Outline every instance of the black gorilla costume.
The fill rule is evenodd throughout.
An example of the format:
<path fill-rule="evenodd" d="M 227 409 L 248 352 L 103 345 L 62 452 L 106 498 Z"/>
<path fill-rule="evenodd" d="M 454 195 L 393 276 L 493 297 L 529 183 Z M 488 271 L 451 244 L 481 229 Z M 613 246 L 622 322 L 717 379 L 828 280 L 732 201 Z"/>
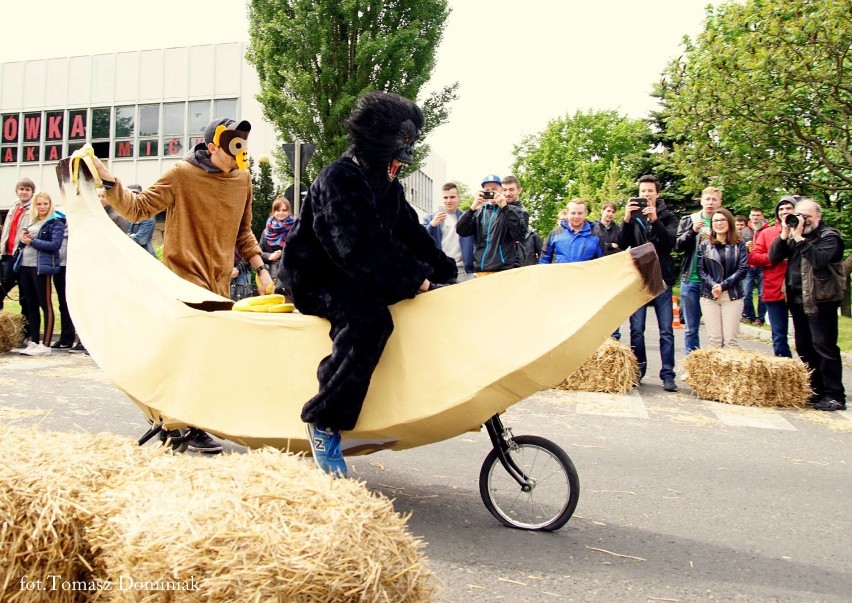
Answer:
<path fill-rule="evenodd" d="M 347 122 L 350 148 L 346 155 L 324 168 L 309 189 L 302 212 L 287 240 L 282 261 L 285 285 L 300 312 L 323 317 L 331 323 L 332 354 L 321 361 L 318 370 L 319 392 L 302 407 L 302 421 L 337 430 L 351 430 L 355 426 L 374 370 L 394 327 L 388 306 L 414 296 L 425 279 L 442 284 L 457 278 L 456 264 L 437 247 L 406 200 L 396 174 L 399 165 L 412 163 L 412 147 L 424 122 L 422 113 L 415 103 L 394 94 L 374 92 L 361 96 Z"/>

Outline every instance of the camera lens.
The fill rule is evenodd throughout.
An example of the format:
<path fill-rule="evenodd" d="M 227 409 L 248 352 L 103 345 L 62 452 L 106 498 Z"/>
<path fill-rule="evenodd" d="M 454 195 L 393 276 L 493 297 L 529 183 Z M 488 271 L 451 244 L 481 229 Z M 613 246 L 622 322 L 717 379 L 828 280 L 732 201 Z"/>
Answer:
<path fill-rule="evenodd" d="M 785 224 L 792 229 L 796 228 L 799 223 L 799 216 L 796 214 L 788 214 L 784 219 Z"/>

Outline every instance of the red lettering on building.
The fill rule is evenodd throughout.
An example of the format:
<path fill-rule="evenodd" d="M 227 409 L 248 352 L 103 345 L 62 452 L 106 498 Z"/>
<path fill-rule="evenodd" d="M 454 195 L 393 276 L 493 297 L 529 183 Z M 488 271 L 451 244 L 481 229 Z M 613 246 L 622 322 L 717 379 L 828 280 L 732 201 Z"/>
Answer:
<path fill-rule="evenodd" d="M 3 150 L 3 163 L 12 163 L 16 161 L 16 149 L 12 148 L 7 148 Z"/>
<path fill-rule="evenodd" d="M 61 139 L 62 135 L 62 115 L 54 115 L 48 116 L 47 129 L 47 139 Z"/>
<path fill-rule="evenodd" d="M 130 142 L 116 142 L 116 157 L 132 157 L 132 146 Z"/>
<path fill-rule="evenodd" d="M 25 153 L 24 161 L 38 161 L 38 152 L 39 146 L 27 146 L 23 148 Z"/>
<path fill-rule="evenodd" d="M 176 139 L 172 138 L 174 139 L 169 139 L 166 143 L 167 151 L 166 155 L 175 155 L 180 153 L 181 147 L 180 139 Z"/>
<path fill-rule="evenodd" d="M 147 141 L 145 144 L 144 156 L 150 156 L 152 155 L 151 142 L 152 141 Z"/>
<path fill-rule="evenodd" d="M 24 121 L 24 127 L 25 131 L 24 138 L 25 141 L 37 141 L 40 139 L 41 119 L 41 115 L 36 115 L 34 116 L 25 116 Z"/>
<path fill-rule="evenodd" d="M 61 157 L 61 145 L 48 145 L 45 147 L 46 161 L 58 161 Z"/>
<path fill-rule="evenodd" d="M 69 138 L 85 138 L 85 122 L 82 114 L 77 114 L 73 116 L 69 134 Z"/>
<path fill-rule="evenodd" d="M 4 118 L 3 127 L 3 142 L 16 142 L 18 137 L 18 115 L 9 115 Z"/>

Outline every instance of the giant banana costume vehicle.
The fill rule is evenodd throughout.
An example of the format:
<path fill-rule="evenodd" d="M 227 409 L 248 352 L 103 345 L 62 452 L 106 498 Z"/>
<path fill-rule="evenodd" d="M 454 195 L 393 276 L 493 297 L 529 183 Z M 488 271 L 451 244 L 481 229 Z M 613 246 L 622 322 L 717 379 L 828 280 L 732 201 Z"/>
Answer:
<path fill-rule="evenodd" d="M 400 450 L 444 440 L 487 425 L 495 447 L 484 466 L 480 484 L 486 506 L 503 524 L 530 529 L 556 529 L 566 522 L 576 504 L 579 486 L 569 457 L 553 443 L 534 436 L 513 436 L 500 422 L 498 414 L 529 395 L 556 385 L 587 359 L 625 318 L 663 289 L 654 247 L 648 245 L 587 263 L 531 266 L 443 288 L 391 307 L 395 328 L 376 370 L 356 428 L 344 434 L 343 449 L 348 454 L 385 449 Z M 115 384 L 132 399 L 156 426 L 171 429 L 191 425 L 249 447 L 272 446 L 292 451 L 309 451 L 299 410 L 317 390 L 316 366 L 332 349 L 325 320 L 296 313 L 232 311 L 233 302 L 179 278 L 114 226 L 98 201 L 93 167 L 84 149 L 80 156 L 62 160 L 57 169 L 69 226 L 67 299 L 74 323 L 92 358 Z M 526 453 L 560 466 L 566 483 L 557 488 L 555 509 L 523 519 L 505 503 L 497 503 L 501 488 L 495 467 L 504 466 L 509 474 L 507 500 L 517 500 L 518 486 L 526 498 L 539 488 L 522 458 Z M 262 353 L 277 349 L 288 360 L 279 375 L 260 371 Z"/>

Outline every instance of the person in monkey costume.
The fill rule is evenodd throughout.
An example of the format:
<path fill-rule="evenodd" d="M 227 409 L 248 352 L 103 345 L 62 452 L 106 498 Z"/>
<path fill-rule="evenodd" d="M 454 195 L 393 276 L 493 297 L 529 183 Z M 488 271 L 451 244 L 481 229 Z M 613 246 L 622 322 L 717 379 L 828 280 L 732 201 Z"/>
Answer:
<path fill-rule="evenodd" d="M 457 276 L 455 261 L 447 257 L 434 243 L 405 198 L 403 188 L 397 178 L 400 166 L 412 164 L 413 146 L 425 121 L 420 108 L 412 101 L 390 93 L 372 92 L 360 96 L 346 124 L 350 145 L 346 154 L 323 169 L 310 187 L 300 216 L 289 236 L 282 260 L 283 282 L 299 311 L 327 319 L 331 324 L 332 352 L 318 366 L 319 392 L 305 404 L 300 415 L 306 426 L 317 467 L 333 475 L 346 476 L 346 467 L 341 450 L 341 432 L 355 428 L 373 373 L 394 327 L 388 306 L 435 288 L 437 283 L 451 283 Z"/>

